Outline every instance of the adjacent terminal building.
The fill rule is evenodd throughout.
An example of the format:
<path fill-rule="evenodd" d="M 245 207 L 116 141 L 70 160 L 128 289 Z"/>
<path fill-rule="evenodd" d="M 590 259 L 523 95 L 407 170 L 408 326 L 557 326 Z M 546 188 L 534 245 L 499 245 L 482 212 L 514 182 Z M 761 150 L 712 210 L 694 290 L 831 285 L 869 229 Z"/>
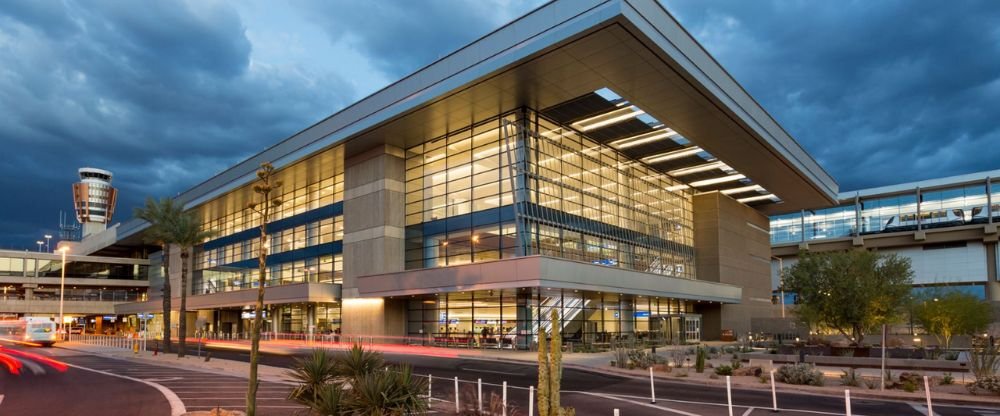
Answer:
<path fill-rule="evenodd" d="M 269 256 L 264 315 L 268 331 L 304 334 L 339 330 L 341 334 L 457 342 L 497 343 L 528 349 L 540 328 L 551 328 L 550 314 L 557 313 L 566 339 L 599 342 L 624 336 L 678 343 L 717 339 L 725 332 L 747 333 L 751 317 L 777 316 L 771 297 L 769 215 L 839 204 L 837 184 L 767 112 L 654 0 L 557 0 L 543 6 L 180 194 L 176 200 L 202 217 L 204 228 L 219 234 L 196 248 L 189 287 L 180 287 L 178 249 L 167 259 L 151 255 L 152 268 L 169 261 L 174 293 L 162 294 L 162 280 L 151 278 L 148 300 L 115 306 L 118 314 L 159 314 L 162 297 L 188 292 L 188 328 L 238 336 L 248 331 L 256 294 L 259 217 L 245 207 L 258 197 L 252 189 L 261 162 L 272 162 L 279 170 L 281 207 L 269 223 Z M 145 223 L 134 219 L 108 230 L 96 253 L 143 247 Z"/>
<path fill-rule="evenodd" d="M 931 288 L 946 288 L 965 292 L 1000 306 L 1000 282 L 997 271 L 1000 266 L 1000 247 L 997 243 L 1000 220 L 1000 170 L 970 174 L 840 193 L 838 205 L 803 209 L 771 216 L 770 222 L 773 259 L 772 283 L 777 297 L 780 284 L 779 269 L 794 266 L 799 250 L 826 251 L 859 248 L 873 249 L 883 253 L 896 254 L 910 259 L 914 273 L 914 284 L 917 292 Z M 785 304 L 795 303 L 794 294 L 785 293 Z"/>

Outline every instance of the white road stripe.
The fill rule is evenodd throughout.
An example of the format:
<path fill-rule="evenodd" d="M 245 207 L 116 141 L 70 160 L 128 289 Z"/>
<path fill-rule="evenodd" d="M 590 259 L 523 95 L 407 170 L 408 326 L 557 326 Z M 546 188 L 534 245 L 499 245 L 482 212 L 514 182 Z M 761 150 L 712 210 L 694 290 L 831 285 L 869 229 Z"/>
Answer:
<path fill-rule="evenodd" d="M 89 368 L 77 365 L 66 363 L 67 366 L 83 370 L 111 376 L 125 379 L 145 384 L 153 387 L 160 391 L 167 400 L 171 408 L 171 416 L 180 416 L 187 412 L 184 404 L 176 394 L 175 394 L 169 389 L 159 384 L 144 380 L 104 371 Z"/>
<path fill-rule="evenodd" d="M 935 416 L 939 414 L 935 412 L 934 411 L 934 415 L 927 415 L 927 408 L 924 406 L 920 404 L 913 402 L 909 402 L 906 404 L 908 404 L 914 409 L 921 414 L 927 416 Z"/>
<path fill-rule="evenodd" d="M 700 415 L 683 411 L 645 402 L 637 402 L 630 400 L 609 395 L 589 392 L 571 392 L 574 393 L 588 395 L 613 400 L 621 401 L 632 404 L 661 410 L 686 416 L 700 416 Z"/>
<path fill-rule="evenodd" d="M 750 407 L 741 415 L 744 416 L 749 416 L 755 409 L 755 407 Z"/>
<path fill-rule="evenodd" d="M 525 374 L 521 373 L 506 372 L 500 371 L 490 370 L 470 368 L 463 368 L 462 371 L 467 371 L 487 373 L 506 375 L 517 376 L 522 376 Z"/>

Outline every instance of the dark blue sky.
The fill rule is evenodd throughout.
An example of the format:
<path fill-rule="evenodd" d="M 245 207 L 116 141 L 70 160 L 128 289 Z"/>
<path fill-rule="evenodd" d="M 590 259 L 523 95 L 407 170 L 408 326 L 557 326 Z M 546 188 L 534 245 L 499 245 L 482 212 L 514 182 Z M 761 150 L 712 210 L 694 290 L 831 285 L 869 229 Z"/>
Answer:
<path fill-rule="evenodd" d="M 57 231 L 58 212 L 72 209 L 70 187 L 81 165 L 112 170 L 121 193 L 115 222 L 127 219 L 146 196 L 172 196 L 538 6 L 530 0 L 446 1 L 381 0 L 376 2 L 297 0 L 282 9 L 260 0 L 235 2 L 157 1 L 142 3 L 14 0 L 0 2 L 0 138 L 5 153 L 0 159 L 0 181 L 5 197 L 0 208 L 0 248 L 33 249 L 40 235 Z M 751 94 L 828 170 L 845 190 L 1000 168 L 1000 1 L 748 1 L 664 0 L 664 4 Z"/>

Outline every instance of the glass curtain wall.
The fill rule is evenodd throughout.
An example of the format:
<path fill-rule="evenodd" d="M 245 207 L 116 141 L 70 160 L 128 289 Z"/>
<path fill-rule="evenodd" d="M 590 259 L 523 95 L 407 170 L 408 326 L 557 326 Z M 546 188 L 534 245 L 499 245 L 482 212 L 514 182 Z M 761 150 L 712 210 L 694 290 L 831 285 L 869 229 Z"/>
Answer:
<path fill-rule="evenodd" d="M 795 243 L 812 240 L 849 237 L 855 234 L 860 227 L 860 234 L 917 230 L 919 221 L 919 228 L 926 229 L 973 224 L 988 223 L 993 216 L 993 222 L 1000 222 L 1000 182 L 992 181 L 988 193 L 985 181 L 975 184 L 923 190 L 919 191 L 919 205 L 916 188 L 911 192 L 885 197 L 862 199 L 860 203 L 861 226 L 855 225 L 857 212 L 854 204 L 846 204 L 832 208 L 770 216 L 771 244 Z"/>
<path fill-rule="evenodd" d="M 333 215 L 319 219 L 314 210 L 335 205 L 343 200 L 343 146 L 336 146 L 282 169 L 276 173 L 276 179 L 283 183 L 279 190 L 282 203 L 271 219 L 272 222 L 284 219 L 291 221 L 301 218 L 303 223 L 290 228 L 274 230 L 268 234 L 268 252 L 270 256 L 267 285 L 277 285 L 308 282 L 340 284 L 342 279 L 342 257 L 332 244 L 343 239 L 343 215 Z M 237 241 L 218 247 L 196 250 L 192 290 L 194 294 L 206 294 L 257 287 L 258 273 L 256 264 L 259 248 L 259 237 L 249 229 L 258 226 L 256 214 L 246 208 L 247 203 L 259 197 L 252 192 L 252 183 L 198 207 L 204 220 L 203 228 L 217 231 L 217 239 L 245 231 Z M 326 244 L 331 250 L 317 248 Z M 283 260 L 280 254 L 289 254 Z M 295 216 L 313 211 L 305 216 Z"/>
<path fill-rule="evenodd" d="M 532 111 L 524 110 L 468 127 L 406 150 L 406 179 L 407 269 L 454 265 L 525 255 L 539 254 L 693 279 L 691 190 L 673 191 L 679 183 L 591 140 L 573 130 L 544 119 Z"/>
<path fill-rule="evenodd" d="M 654 343 L 678 343 L 699 341 L 701 331 L 693 335 L 683 322 L 697 319 L 691 302 L 673 299 L 560 289 L 523 288 L 519 289 L 447 293 L 434 296 L 411 298 L 408 302 L 408 334 L 412 342 L 428 345 L 526 349 L 534 344 L 540 327 L 552 333 L 551 315 L 554 310 L 560 318 L 563 341 L 580 344 L 609 343 L 617 340 L 632 339 Z"/>

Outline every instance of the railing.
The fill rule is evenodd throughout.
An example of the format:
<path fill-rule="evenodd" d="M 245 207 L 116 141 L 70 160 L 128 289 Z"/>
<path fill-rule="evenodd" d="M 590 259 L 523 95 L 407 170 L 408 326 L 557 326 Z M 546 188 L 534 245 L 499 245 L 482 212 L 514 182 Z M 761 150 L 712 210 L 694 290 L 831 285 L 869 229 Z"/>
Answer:
<path fill-rule="evenodd" d="M 146 351 L 147 338 L 134 333 L 133 334 L 117 335 L 74 334 L 70 334 L 68 340 L 78 342 L 85 344 L 114 349 L 134 350 L 141 351 Z"/>

